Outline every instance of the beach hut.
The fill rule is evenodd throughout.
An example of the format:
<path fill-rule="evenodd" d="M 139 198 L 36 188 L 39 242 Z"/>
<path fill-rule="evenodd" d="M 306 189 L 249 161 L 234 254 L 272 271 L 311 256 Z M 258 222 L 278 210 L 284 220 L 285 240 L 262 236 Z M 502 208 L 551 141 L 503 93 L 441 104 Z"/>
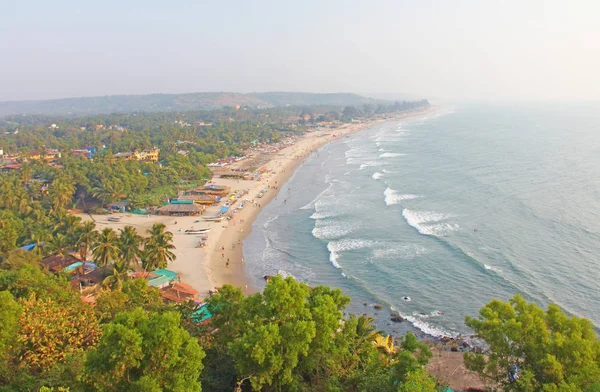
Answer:
<path fill-rule="evenodd" d="M 217 200 L 217 197 L 202 193 L 203 194 L 187 195 L 181 194 L 178 196 L 178 200 L 189 200 L 195 203 L 201 204 L 210 205 L 214 204 Z"/>
<path fill-rule="evenodd" d="M 162 215 L 180 216 L 199 215 L 202 211 L 202 207 L 195 204 L 168 204 L 158 209 L 158 213 Z"/>

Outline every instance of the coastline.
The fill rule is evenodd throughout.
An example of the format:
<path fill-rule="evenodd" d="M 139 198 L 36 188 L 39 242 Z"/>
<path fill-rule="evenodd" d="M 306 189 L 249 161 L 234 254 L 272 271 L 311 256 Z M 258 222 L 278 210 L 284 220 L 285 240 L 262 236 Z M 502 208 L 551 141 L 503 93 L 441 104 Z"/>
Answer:
<path fill-rule="evenodd" d="M 238 222 L 242 219 L 243 223 L 235 229 L 226 228 L 218 235 L 212 235 L 205 252 L 205 265 L 212 287 L 219 287 L 225 284 L 230 284 L 244 289 L 247 294 L 255 292 L 260 288 L 254 287 L 253 282 L 243 262 L 242 243 L 252 231 L 252 225 L 264 206 L 277 197 L 280 188 L 284 187 L 295 171 L 305 160 L 312 153 L 326 144 L 356 132 L 364 130 L 381 123 L 424 115 L 440 109 L 435 106 L 423 110 L 413 111 L 385 119 L 379 119 L 365 123 L 347 124 L 339 128 L 311 132 L 305 135 L 294 144 L 281 150 L 265 164 L 269 169 L 270 174 L 265 181 L 242 181 L 252 187 L 247 198 L 254 199 L 259 203 L 261 207 L 256 207 L 249 203 L 248 207 L 237 213 L 234 222 Z M 256 194 L 269 186 L 275 186 L 277 189 L 271 189 L 260 199 L 256 199 Z M 232 186 L 230 182 L 225 182 L 220 179 L 217 182 Z M 230 258 L 230 268 L 225 267 L 226 260 Z M 225 246 L 225 251 L 220 250 L 220 246 Z M 235 244 L 235 249 L 231 249 L 231 243 Z"/>
<path fill-rule="evenodd" d="M 378 119 L 363 123 L 346 124 L 338 128 L 330 128 L 308 132 L 288 146 L 265 157 L 266 161 L 260 166 L 267 169 L 260 180 L 243 180 L 216 178 L 213 182 L 231 187 L 231 193 L 245 194 L 240 199 L 248 199 L 246 206 L 233 215 L 232 219 L 219 222 L 208 222 L 203 220 L 201 216 L 188 216 L 136 215 L 128 213 L 117 214 L 122 218 L 119 222 L 110 222 L 107 215 L 97 215 L 79 214 L 83 220 L 93 220 L 99 229 L 110 227 L 116 230 L 122 229 L 126 226 L 133 226 L 141 236 L 147 236 L 146 232 L 155 223 L 164 223 L 173 234 L 174 251 L 176 258 L 167 268 L 178 273 L 182 281 L 188 283 L 199 292 L 201 298 L 208 296 L 210 291 L 227 284 L 242 288 L 245 294 L 250 294 L 259 290 L 254 284 L 243 258 L 242 243 L 252 231 L 252 226 L 264 206 L 277 197 L 280 188 L 285 185 L 300 165 L 316 150 L 330 142 L 381 123 L 428 114 L 439 108 L 434 106 L 423 110 L 413 111 L 383 119 Z M 211 228 L 205 246 L 201 248 L 197 246 L 200 240 L 196 235 L 185 235 L 185 230 Z M 223 205 L 219 204 L 208 207 L 202 215 L 208 216 L 216 216 Z M 227 166 L 235 171 L 247 162 L 241 161 Z M 267 190 L 263 197 L 257 197 L 263 190 Z"/>

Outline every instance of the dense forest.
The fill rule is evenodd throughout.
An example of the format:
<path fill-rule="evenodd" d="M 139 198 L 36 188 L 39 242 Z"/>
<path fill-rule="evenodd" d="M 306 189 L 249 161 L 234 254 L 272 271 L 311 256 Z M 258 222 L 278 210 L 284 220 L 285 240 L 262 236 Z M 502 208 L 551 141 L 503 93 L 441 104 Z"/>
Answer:
<path fill-rule="evenodd" d="M 432 355 L 429 348 L 410 334 L 395 338 L 376 330 L 369 317 L 344 314 L 350 299 L 339 290 L 320 286 L 311 288 L 290 278 L 273 277 L 263 292 L 245 296 L 240 289 L 228 286 L 207 299 L 206 311 L 213 315 L 204 323 L 195 320 L 196 304 L 190 301 L 177 305 L 164 303 L 157 289 L 149 287 L 145 280 L 125 277 L 120 285 L 99 291 L 94 306 L 82 301 L 63 276 L 51 274 L 40 268 L 39 259 L 34 253 L 19 251 L 10 254 L 0 265 L 0 391 L 365 391 L 435 392 L 445 390 L 444 385 L 429 375 L 425 367 Z M 467 367 L 486 379 L 495 391 L 598 391 L 600 387 L 600 345 L 588 320 L 565 316 L 554 304 L 546 311 L 516 296 L 509 302 L 494 300 L 482 309 L 478 319 L 467 318 L 467 323 L 488 345 L 483 353 L 464 353 Z"/>

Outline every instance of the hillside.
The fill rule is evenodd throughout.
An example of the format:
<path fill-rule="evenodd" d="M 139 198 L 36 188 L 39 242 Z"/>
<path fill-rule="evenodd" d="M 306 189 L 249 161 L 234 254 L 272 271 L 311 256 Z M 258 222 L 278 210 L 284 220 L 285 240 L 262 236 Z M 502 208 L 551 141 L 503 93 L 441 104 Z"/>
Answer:
<path fill-rule="evenodd" d="M 113 113 L 175 111 L 206 110 L 238 105 L 253 107 L 267 107 L 293 105 L 326 105 L 335 106 L 358 105 L 381 102 L 373 99 L 354 94 L 344 93 L 319 94 L 315 93 L 274 92 L 243 94 L 227 92 L 204 92 L 202 93 L 173 94 L 121 95 L 98 97 L 89 97 L 28 101 L 10 101 L 0 102 L 0 116 L 19 114 L 70 115 L 89 115 L 107 113 Z"/>

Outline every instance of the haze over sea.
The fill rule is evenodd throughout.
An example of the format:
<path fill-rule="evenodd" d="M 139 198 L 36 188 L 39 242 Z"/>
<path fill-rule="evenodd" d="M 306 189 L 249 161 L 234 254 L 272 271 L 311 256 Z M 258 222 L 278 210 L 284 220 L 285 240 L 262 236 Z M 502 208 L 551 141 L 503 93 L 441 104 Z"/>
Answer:
<path fill-rule="evenodd" d="M 342 288 L 353 300 L 350 312 L 376 314 L 378 326 L 389 331 L 419 330 L 436 336 L 471 333 L 464 325 L 464 315 L 473 315 L 492 298 L 506 300 L 518 292 L 544 306 L 553 301 L 570 313 L 587 318 L 600 326 L 600 104 L 566 104 L 550 103 L 514 105 L 458 105 L 421 117 L 380 124 L 325 146 L 308 158 L 273 202 L 264 208 L 244 246 L 248 272 L 262 285 L 262 276 L 285 272 L 311 285 L 321 284 Z M 391 309 L 408 318 L 410 323 L 393 324 L 389 321 Z M 377 303 L 385 307 L 378 312 L 371 306 Z"/>

